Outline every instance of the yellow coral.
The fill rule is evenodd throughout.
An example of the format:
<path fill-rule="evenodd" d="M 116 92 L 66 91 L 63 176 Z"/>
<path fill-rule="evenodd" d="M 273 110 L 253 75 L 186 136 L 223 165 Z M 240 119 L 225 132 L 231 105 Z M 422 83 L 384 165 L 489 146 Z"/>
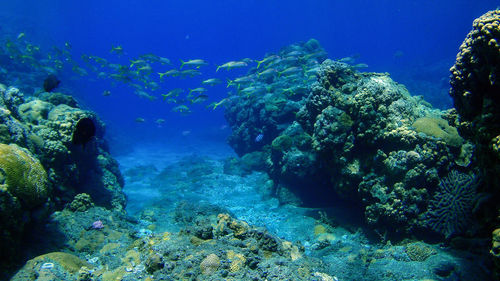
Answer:
<path fill-rule="evenodd" d="M 444 141 L 450 146 L 459 147 L 463 144 L 463 139 L 460 137 L 456 128 L 449 125 L 447 121 L 441 118 L 424 117 L 416 120 L 413 124 L 415 131 L 423 133 L 427 135 L 442 139 Z"/>
<path fill-rule="evenodd" d="M 230 249 L 227 253 L 227 257 L 230 261 L 231 260 L 230 268 L 229 268 L 231 273 L 232 271 L 233 273 L 238 271 L 243 267 L 245 262 L 246 262 L 246 257 L 245 259 L 244 255 L 237 253 L 231 250 Z"/>
<path fill-rule="evenodd" d="M 35 206 L 45 201 L 48 195 L 48 185 L 47 174 L 43 167 L 40 163 L 38 159 L 33 156 L 27 151 L 14 144 L 8 145 L 4 144 L 0 144 L 0 169 L 4 174 L 8 190 L 21 201 L 29 206 Z"/>
<path fill-rule="evenodd" d="M 210 254 L 201 262 L 200 266 L 201 272 L 205 275 L 210 275 L 214 273 L 218 268 L 220 265 L 220 260 L 218 256 L 214 254 Z"/>
<path fill-rule="evenodd" d="M 42 263 L 47 260 L 50 260 L 56 262 L 63 267 L 63 268 L 71 273 L 76 273 L 83 266 L 88 268 L 92 268 L 93 266 L 85 261 L 71 254 L 62 252 L 50 252 L 52 253 L 45 254 L 37 257 L 32 260 L 36 264 Z"/>

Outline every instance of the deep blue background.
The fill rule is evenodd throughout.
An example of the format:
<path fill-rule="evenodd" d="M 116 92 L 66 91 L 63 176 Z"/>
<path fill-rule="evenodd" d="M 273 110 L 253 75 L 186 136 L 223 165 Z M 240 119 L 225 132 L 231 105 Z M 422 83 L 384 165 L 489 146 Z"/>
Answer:
<path fill-rule="evenodd" d="M 109 52 L 112 45 L 122 44 L 128 57 L 151 53 L 170 58 L 176 65 L 182 59 L 203 58 L 212 64 L 203 70 L 204 77 L 182 81 L 170 80 L 164 88 L 197 87 L 202 78 L 212 78 L 216 65 L 232 60 L 247 58 L 262 59 L 267 52 L 277 51 L 285 45 L 314 38 L 318 39 L 331 58 L 340 58 L 356 54 L 360 55 L 359 62 L 368 63 L 370 71 L 389 72 L 396 81 L 406 84 L 413 94 L 424 95 L 437 106 L 444 107 L 450 104 L 445 91 L 449 68 L 453 63 L 460 44 L 470 29 L 473 20 L 488 10 L 495 9 L 499 1 L 485 0 L 410 1 L 396 0 L 371 1 L 297 0 L 279 1 L 267 0 L 224 0 L 208 1 L 190 0 L 104 1 L 100 0 L 76 1 L 61 0 L 57 1 L 38 0 L 16 1 L 1 1 L 3 24 L 26 34 L 31 39 L 43 45 L 61 45 L 70 41 L 75 56 L 92 54 L 104 57 L 112 56 Z M 111 88 L 107 82 L 95 82 L 83 79 L 78 81 L 62 81 L 67 86 L 71 86 L 73 94 L 87 107 L 96 111 L 109 126 L 112 136 L 133 139 L 147 138 L 164 140 L 184 131 L 215 137 L 225 134 L 223 112 L 206 110 L 202 107 L 186 118 L 170 111 L 171 106 L 158 100 L 153 102 L 136 97 L 131 89 L 124 87 Z M 226 96 L 225 86 L 218 86 L 208 92 L 213 101 Z M 163 117 L 167 121 L 159 128 L 153 121 Z M 113 90 L 111 97 L 102 97 L 101 92 L 107 89 Z M 147 122 L 139 124 L 134 122 L 135 117 L 143 117 Z M 217 73 L 222 79 L 226 74 Z"/>

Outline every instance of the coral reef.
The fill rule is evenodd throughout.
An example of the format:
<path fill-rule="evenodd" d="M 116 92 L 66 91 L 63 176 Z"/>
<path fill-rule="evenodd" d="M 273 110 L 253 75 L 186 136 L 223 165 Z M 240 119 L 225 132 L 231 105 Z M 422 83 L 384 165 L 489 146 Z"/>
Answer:
<path fill-rule="evenodd" d="M 272 125 L 281 129 L 266 134 L 262 142 L 252 144 L 253 136 L 250 132 L 250 127 L 257 127 L 253 121 L 257 113 L 228 119 L 229 124 L 244 124 L 245 132 L 236 130 L 229 144 L 240 154 L 258 149 L 267 156 L 265 166 L 278 187 L 277 195 L 282 197 L 282 202 L 290 202 L 290 193 L 283 192 L 284 188 L 299 196 L 297 202 L 331 205 L 340 198 L 363 208 L 366 221 L 384 230 L 389 225 L 388 231 L 407 232 L 428 227 L 424 216 L 429 205 L 428 199 L 433 197 L 437 190 L 440 178 L 447 174 L 449 170 L 457 165 L 470 165 L 467 145 L 452 125 L 454 120 L 452 113 L 436 110 L 420 98 L 411 96 L 403 85 L 396 84 L 387 74 L 369 73 L 360 73 L 351 65 L 337 61 L 326 60 L 316 68 L 317 82 L 309 81 L 307 85 L 309 95 L 299 100 L 287 99 L 281 107 L 297 110 L 292 118 L 280 123 L 268 118 L 259 119 L 260 128 Z M 266 110 L 240 99 L 236 99 L 229 105 L 226 117 L 231 117 L 231 112 L 260 112 L 260 117 Z M 270 88 L 275 82 L 269 81 Z"/>
<path fill-rule="evenodd" d="M 43 94 L 40 98 L 26 96 L 17 88 L 0 85 L 0 177 L 1 181 L 0 200 L 0 226 L 4 236 L 0 244 L 0 254 L 6 262 L 15 259 L 20 252 L 18 247 L 26 235 L 25 230 L 28 223 L 32 227 L 43 222 L 51 211 L 62 208 L 73 200 L 76 194 L 84 192 L 90 194 L 97 205 L 122 210 L 125 205 L 125 196 L 122 191 L 123 181 L 117 163 L 107 151 L 107 144 L 102 138 L 104 131 L 104 125 L 93 112 L 80 109 L 73 98 L 60 93 Z M 83 149 L 72 144 L 72 135 L 77 123 L 81 118 L 92 118 L 98 125 L 99 136 Z M 88 208 L 80 197 L 79 206 L 73 205 L 77 209 Z"/>

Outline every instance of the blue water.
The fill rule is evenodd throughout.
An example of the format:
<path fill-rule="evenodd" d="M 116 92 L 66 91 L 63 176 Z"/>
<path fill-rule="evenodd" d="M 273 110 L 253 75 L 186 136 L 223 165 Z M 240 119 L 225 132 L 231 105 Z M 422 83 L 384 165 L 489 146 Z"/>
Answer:
<path fill-rule="evenodd" d="M 179 1 L 32 1 L 2 1 L 3 24 L 14 34 L 25 32 L 29 39 L 43 46 L 63 46 L 65 42 L 70 42 L 73 55 L 77 58 L 82 54 L 91 54 L 106 58 L 117 58 L 110 52 L 111 46 L 122 45 L 128 58 L 149 52 L 169 58 L 175 65 L 182 59 L 203 58 L 212 65 L 203 69 L 203 76 L 181 81 L 173 79 L 163 86 L 166 91 L 178 87 L 195 88 L 204 79 L 212 77 L 237 77 L 235 73 L 214 75 L 215 66 L 231 60 L 246 58 L 261 59 L 267 52 L 275 52 L 285 45 L 314 38 L 320 42 L 331 58 L 339 58 L 355 55 L 359 56 L 358 61 L 369 65 L 368 71 L 389 72 L 395 80 L 406 85 L 412 94 L 423 95 L 437 107 L 448 108 L 452 104 L 447 95 L 448 68 L 452 65 L 460 43 L 470 29 L 473 19 L 496 6 L 499 2 L 491 0 L 471 1 L 464 0 L 456 1 L 330 1 L 326 0 L 304 1 L 199 1 L 193 0 Z M 82 103 L 98 113 L 111 130 L 123 137 L 163 140 L 183 131 L 200 132 L 213 128 L 212 132 L 225 123 L 222 111 L 210 111 L 201 106 L 190 116 L 184 117 L 170 111 L 171 105 L 141 99 L 132 94 L 133 90 L 119 85 L 112 89 L 107 81 L 92 82 L 84 79 L 63 82 L 62 86 L 69 86 Z M 226 94 L 225 86 L 218 86 L 208 92 L 211 101 L 221 100 Z M 136 116 L 151 121 L 160 118 L 167 120 L 159 130 L 154 122 L 134 123 Z M 109 97 L 102 97 L 102 92 L 109 89 L 114 93 Z"/>

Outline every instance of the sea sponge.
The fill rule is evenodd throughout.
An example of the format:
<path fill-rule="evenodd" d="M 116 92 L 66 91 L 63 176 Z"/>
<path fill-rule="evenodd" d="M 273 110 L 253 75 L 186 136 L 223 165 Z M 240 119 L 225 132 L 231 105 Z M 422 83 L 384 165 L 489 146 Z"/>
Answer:
<path fill-rule="evenodd" d="M 7 186 L 7 190 L 11 193 L 27 206 L 32 207 L 44 202 L 47 199 L 49 191 L 48 186 L 47 174 L 43 167 L 40 163 L 38 159 L 33 156 L 27 151 L 14 144 L 8 145 L 4 144 L 0 144 L 0 171 L 3 175 Z"/>

